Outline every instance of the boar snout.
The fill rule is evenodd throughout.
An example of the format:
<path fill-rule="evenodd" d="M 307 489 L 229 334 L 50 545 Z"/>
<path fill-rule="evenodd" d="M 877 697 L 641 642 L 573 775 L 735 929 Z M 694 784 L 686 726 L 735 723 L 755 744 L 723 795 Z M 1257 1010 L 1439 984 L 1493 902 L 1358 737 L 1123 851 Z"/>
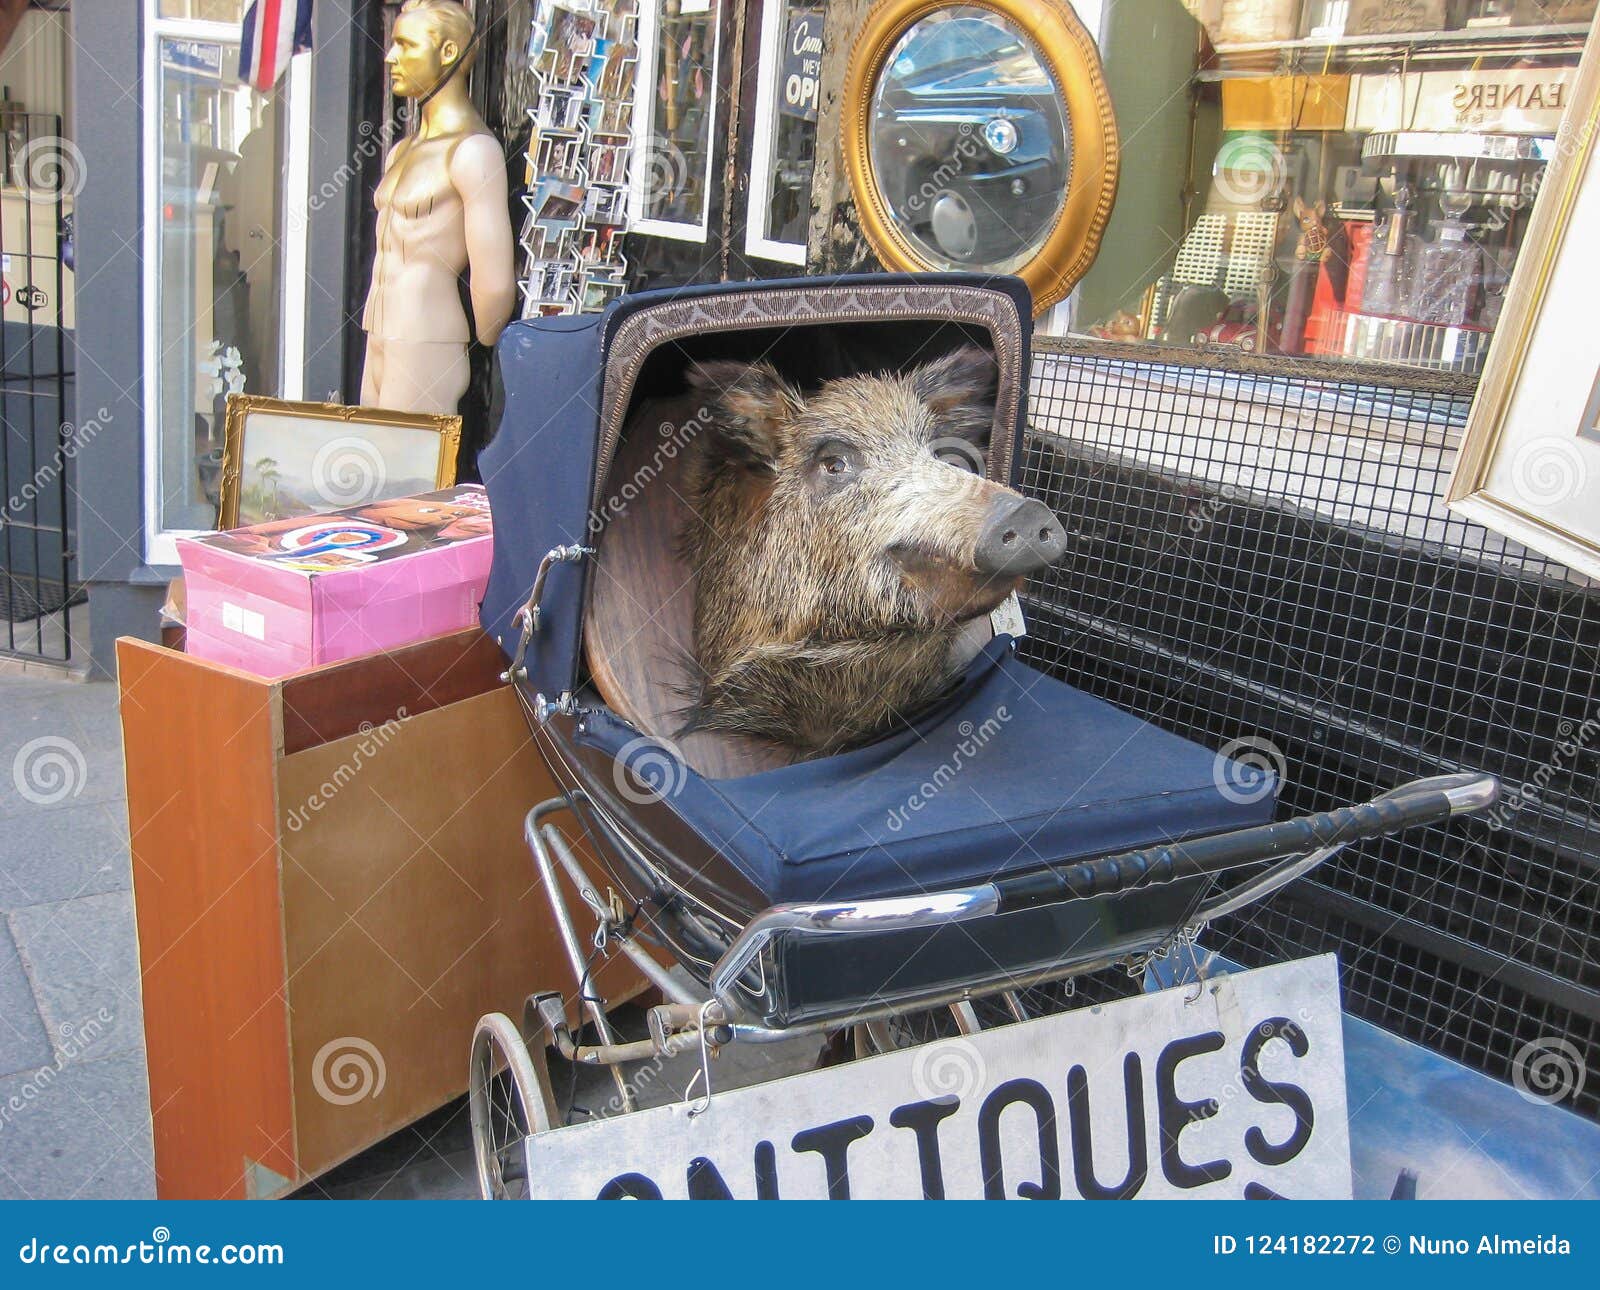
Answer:
<path fill-rule="evenodd" d="M 1062 557 L 1065 547 L 1065 532 L 1048 507 L 1038 501 L 1002 493 L 991 505 L 978 535 L 974 559 L 979 572 L 992 577 L 1024 577 L 1054 564 Z"/>

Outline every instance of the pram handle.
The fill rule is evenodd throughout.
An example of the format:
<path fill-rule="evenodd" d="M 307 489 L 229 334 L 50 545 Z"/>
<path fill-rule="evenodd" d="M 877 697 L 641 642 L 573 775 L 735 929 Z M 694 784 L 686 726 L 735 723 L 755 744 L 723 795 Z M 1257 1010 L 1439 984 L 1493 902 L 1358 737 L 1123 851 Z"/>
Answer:
<path fill-rule="evenodd" d="M 1219 873 L 1251 864 L 1294 857 L 1250 884 L 1250 899 L 1259 898 L 1350 844 L 1487 808 L 1499 797 L 1499 780 L 1488 774 L 1462 773 L 1412 781 L 1363 804 L 1274 823 L 1020 874 L 979 885 L 899 897 L 773 906 L 748 923 L 714 967 L 709 980 L 713 996 L 735 1013 L 735 984 L 775 936 L 786 933 L 839 934 L 938 926 L 1063 901 L 1116 894 L 1133 889 Z M 1196 912 L 1196 922 L 1225 913 L 1232 903 L 1226 900 Z"/>
<path fill-rule="evenodd" d="M 1352 844 L 1486 808 L 1498 798 L 1498 780 L 1491 775 L 1467 773 L 1428 778 L 1402 785 L 1369 802 L 1268 824 L 995 879 L 1000 913 L 1068 900 L 1100 896 L 1196 877 L 1214 875 L 1246 865 L 1314 851 L 1335 851 Z"/>

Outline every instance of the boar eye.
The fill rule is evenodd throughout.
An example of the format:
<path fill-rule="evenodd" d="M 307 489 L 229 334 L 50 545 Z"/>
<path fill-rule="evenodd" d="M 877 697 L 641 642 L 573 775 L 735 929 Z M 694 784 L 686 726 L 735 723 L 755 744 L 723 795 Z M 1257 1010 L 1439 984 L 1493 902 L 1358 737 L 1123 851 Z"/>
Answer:
<path fill-rule="evenodd" d="M 814 460 L 822 473 L 841 481 L 856 472 L 859 463 L 857 452 L 845 444 L 834 442 L 824 444 L 817 450 Z"/>

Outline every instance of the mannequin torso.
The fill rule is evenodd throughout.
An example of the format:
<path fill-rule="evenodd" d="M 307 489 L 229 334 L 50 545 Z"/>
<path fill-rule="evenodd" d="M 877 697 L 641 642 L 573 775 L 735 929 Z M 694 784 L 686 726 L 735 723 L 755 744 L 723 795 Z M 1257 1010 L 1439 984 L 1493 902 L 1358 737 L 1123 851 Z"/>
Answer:
<path fill-rule="evenodd" d="M 469 101 L 463 77 L 449 74 L 462 50 L 428 24 L 427 10 L 406 8 L 397 23 L 392 78 L 396 91 L 418 100 L 418 130 L 391 149 L 376 195 L 377 250 L 361 324 L 368 335 L 361 401 L 366 405 L 426 412 L 454 412 L 468 381 L 466 346 L 472 338 L 491 346 L 510 318 L 515 295 L 514 257 L 503 152 Z M 466 272 L 472 313 L 471 325 L 461 303 L 459 279 Z"/>

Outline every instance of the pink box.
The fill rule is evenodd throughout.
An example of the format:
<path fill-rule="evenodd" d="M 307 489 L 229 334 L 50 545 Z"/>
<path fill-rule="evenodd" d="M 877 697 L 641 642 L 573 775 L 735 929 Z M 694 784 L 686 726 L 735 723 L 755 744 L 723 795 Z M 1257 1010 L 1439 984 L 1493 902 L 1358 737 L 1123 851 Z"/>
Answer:
<path fill-rule="evenodd" d="M 388 649 L 432 636 L 474 625 L 492 562 L 492 532 L 487 493 L 477 484 L 178 540 L 187 593 L 186 649 L 189 653 L 267 677 L 278 677 L 312 666 Z"/>

